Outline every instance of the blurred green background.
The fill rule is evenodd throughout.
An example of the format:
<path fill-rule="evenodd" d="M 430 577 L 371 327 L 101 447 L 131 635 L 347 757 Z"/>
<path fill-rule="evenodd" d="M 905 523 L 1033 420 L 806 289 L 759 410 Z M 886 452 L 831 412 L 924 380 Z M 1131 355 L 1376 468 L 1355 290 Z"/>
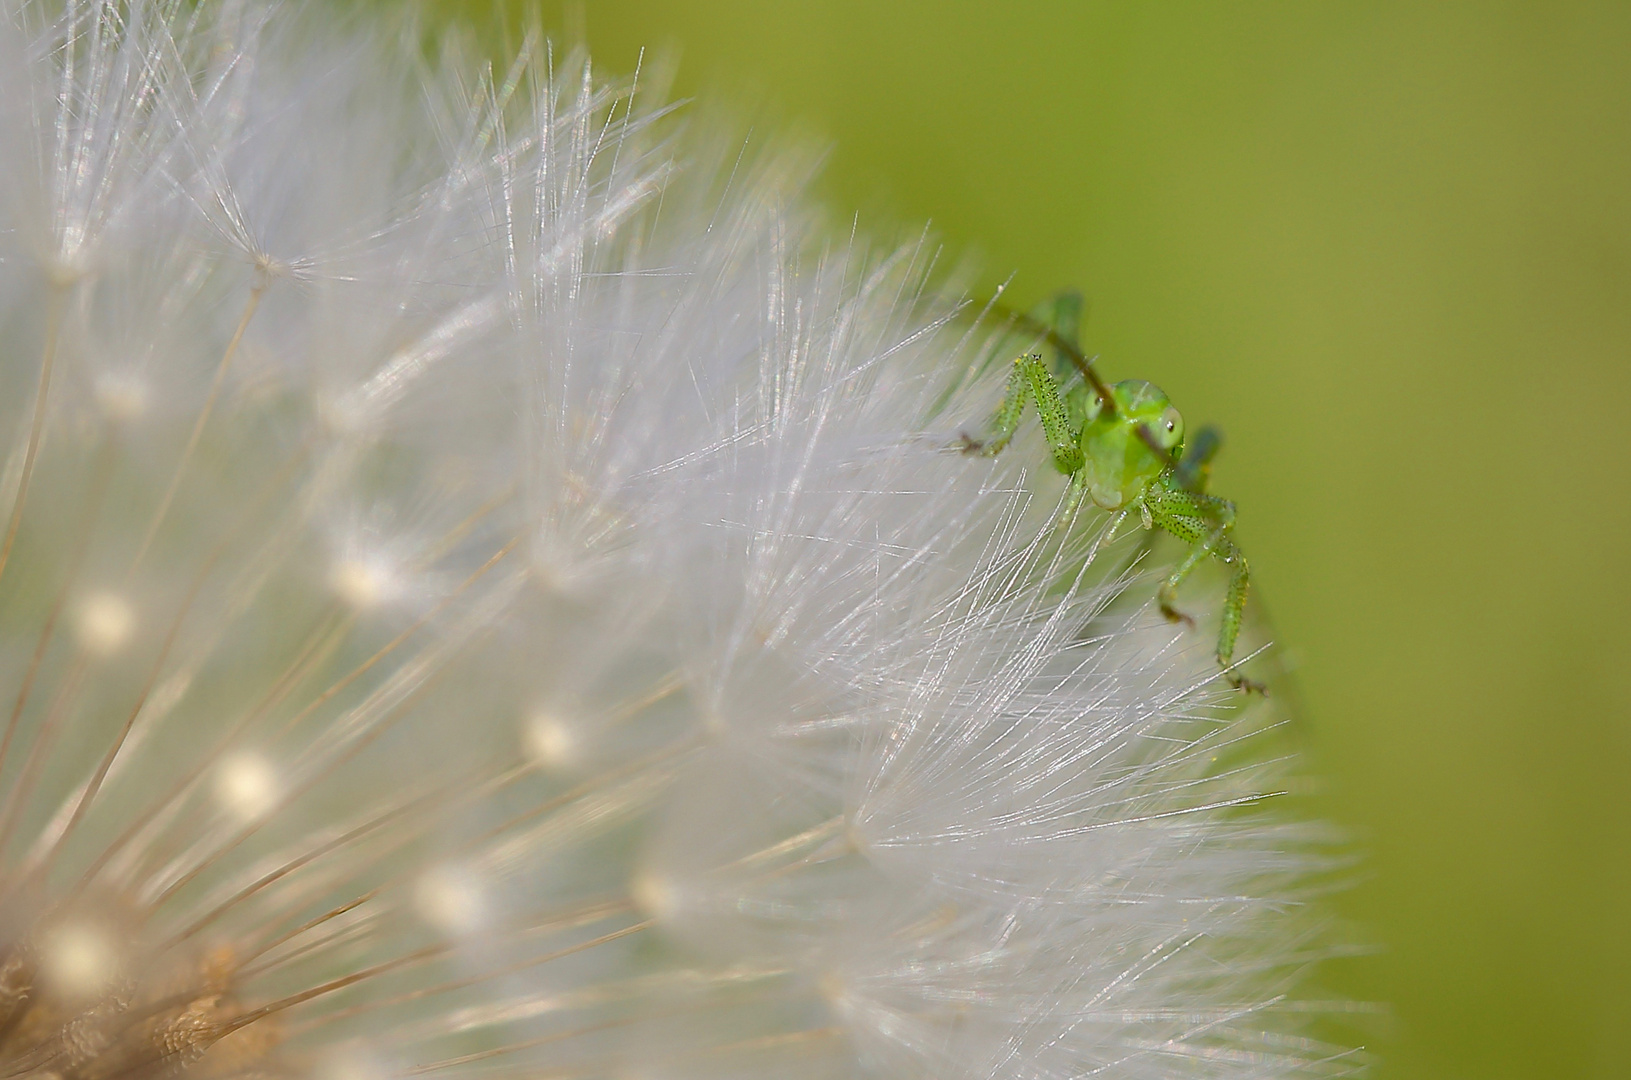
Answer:
<path fill-rule="evenodd" d="M 1221 422 L 1230 437 L 1213 485 L 1241 505 L 1240 535 L 1282 638 L 1298 657 L 1321 808 L 1367 850 L 1361 882 L 1335 903 L 1380 950 L 1326 971 L 1328 989 L 1390 1006 L 1366 1036 L 1381 1078 L 1626 1077 L 1631 1016 L 1631 563 L 1626 404 L 1631 383 L 1631 4 L 931 2 L 927 0 L 592 0 L 542 6 L 547 28 L 586 37 L 600 65 L 626 74 L 643 46 L 679 52 L 679 91 L 736 99 L 747 118 L 792 123 L 834 147 L 821 195 L 842 221 L 853 208 L 877 237 L 929 218 L 953 254 L 976 252 L 991 285 L 1012 274 L 1017 307 L 1074 283 L 1092 303 L 1084 341 L 1113 377 L 1144 376 L 1163 386 L 1191 419 Z M 489 2 L 443 1 L 443 12 L 474 23 L 492 19 Z"/>

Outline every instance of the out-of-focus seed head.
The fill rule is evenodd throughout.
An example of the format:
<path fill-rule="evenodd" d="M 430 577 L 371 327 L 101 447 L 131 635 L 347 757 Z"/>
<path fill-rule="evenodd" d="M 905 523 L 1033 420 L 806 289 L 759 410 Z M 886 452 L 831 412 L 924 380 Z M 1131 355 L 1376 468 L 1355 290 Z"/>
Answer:
<path fill-rule="evenodd" d="M 1279 1005 L 1320 941 L 1300 914 L 1312 834 L 1257 805 L 1283 769 L 1256 748 L 1274 716 L 1226 696 L 1205 649 L 1123 601 L 1128 551 L 1053 526 L 1055 498 L 1014 452 L 993 463 L 957 454 L 955 430 L 987 412 L 1001 390 L 929 275 L 932 251 L 827 245 L 802 203 L 803 156 L 685 129 L 667 108 L 534 40 L 510 70 L 483 77 L 452 43 L 442 59 L 288 6 L 158 0 L 19 0 L 0 11 L 0 1047 L 7 1073 L 70 1080 L 194 1078 L 966 1077 L 1323 1075 L 1347 1066 Z"/>

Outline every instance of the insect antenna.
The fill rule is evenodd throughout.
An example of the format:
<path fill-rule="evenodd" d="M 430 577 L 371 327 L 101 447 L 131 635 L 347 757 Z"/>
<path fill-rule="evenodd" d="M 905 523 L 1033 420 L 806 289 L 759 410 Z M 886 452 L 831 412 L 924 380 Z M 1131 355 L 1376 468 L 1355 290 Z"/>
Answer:
<path fill-rule="evenodd" d="M 1057 328 L 1031 315 L 1009 307 L 994 298 L 980 308 L 976 318 L 998 316 L 1013 326 L 1018 326 L 1044 339 L 1068 359 L 1093 389 L 1106 413 L 1113 415 L 1117 408 L 1110 388 L 1099 375 L 1094 365 L 1097 357 L 1086 357 L 1077 345 L 1059 332 Z"/>

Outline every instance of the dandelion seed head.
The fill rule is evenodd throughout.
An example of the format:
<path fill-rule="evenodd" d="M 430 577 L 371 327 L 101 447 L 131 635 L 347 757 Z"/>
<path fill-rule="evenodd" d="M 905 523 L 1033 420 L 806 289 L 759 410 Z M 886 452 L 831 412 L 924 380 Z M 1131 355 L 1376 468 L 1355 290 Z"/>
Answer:
<path fill-rule="evenodd" d="M 638 80 L 614 81 L 534 35 L 509 67 L 488 73 L 456 39 L 428 58 L 417 36 L 334 24 L 329 9 L 245 1 L 19 0 L 0 16 L 0 489 L 0 669 L 11 721 L 0 729 L 0 1064 L 18 1076 L 494 1080 L 531 1076 L 1005 1079 L 1332 1076 L 1350 1063 L 1278 1006 L 1324 945 L 1306 883 L 1322 866 L 1317 832 L 1264 804 L 1288 766 L 1263 744 L 1283 716 L 1223 691 L 1207 646 L 1141 602 L 1131 547 L 1055 521 L 1060 495 L 1030 428 L 995 461 L 956 452 L 1001 396 L 1006 355 L 954 322 L 958 291 L 925 238 L 894 247 L 827 239 L 806 200 L 810 155 L 686 121 Z"/>

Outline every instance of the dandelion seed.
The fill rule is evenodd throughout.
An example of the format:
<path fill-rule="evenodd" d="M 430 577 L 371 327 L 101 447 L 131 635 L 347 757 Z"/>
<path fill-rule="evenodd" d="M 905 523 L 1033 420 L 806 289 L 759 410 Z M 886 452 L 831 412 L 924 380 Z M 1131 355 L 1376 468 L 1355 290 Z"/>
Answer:
<path fill-rule="evenodd" d="M 579 763 L 582 751 L 582 738 L 570 721 L 561 716 L 549 713 L 539 713 L 531 718 L 524 731 L 525 748 L 529 757 L 545 769 L 558 771 L 569 770 Z"/>
<path fill-rule="evenodd" d="M 94 1001 L 119 978 L 123 964 L 116 940 L 110 928 L 88 921 L 71 921 L 48 930 L 41 944 L 41 977 L 51 991 L 69 1000 Z"/>
<path fill-rule="evenodd" d="M 122 597 L 112 593 L 98 592 L 85 597 L 77 612 L 76 629 L 80 647 L 88 653 L 99 658 L 111 657 L 124 647 L 136 626 L 136 615 L 130 604 Z"/>
<path fill-rule="evenodd" d="M 216 767 L 213 786 L 217 802 L 233 815 L 247 823 L 262 819 L 276 807 L 279 786 L 276 771 L 265 759 L 251 752 L 241 751 L 228 756 Z"/>
<path fill-rule="evenodd" d="M 137 379 L 110 375 L 99 381 L 95 389 L 95 395 L 104 415 L 109 421 L 117 423 L 129 423 L 140 419 L 150 405 L 148 387 Z"/>
<path fill-rule="evenodd" d="M 391 568 L 381 558 L 346 558 L 337 564 L 331 574 L 330 581 L 335 593 L 348 605 L 361 611 L 375 608 L 389 601 L 401 590 Z"/>
<path fill-rule="evenodd" d="M 428 868 L 420 877 L 415 887 L 415 906 L 422 918 L 440 932 L 454 936 L 466 936 L 473 933 L 482 925 L 484 909 L 481 889 L 475 877 L 468 871 L 447 864 Z"/>

